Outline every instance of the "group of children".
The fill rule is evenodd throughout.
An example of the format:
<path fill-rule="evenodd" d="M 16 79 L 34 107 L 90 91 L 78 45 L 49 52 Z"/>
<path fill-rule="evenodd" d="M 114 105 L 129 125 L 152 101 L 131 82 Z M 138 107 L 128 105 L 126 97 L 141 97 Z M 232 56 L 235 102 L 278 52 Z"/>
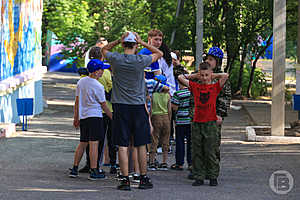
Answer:
<path fill-rule="evenodd" d="M 102 48 L 99 57 L 94 56 L 87 65 L 88 75 L 80 79 L 77 85 L 74 112 L 74 128 L 80 127 L 80 142 L 76 150 L 73 167 L 70 173 L 70 177 L 78 177 L 78 166 L 85 149 L 90 160 L 81 172 L 90 172 L 89 179 L 94 180 L 106 178 L 104 174 L 99 169 L 100 158 L 104 143 L 104 138 L 106 134 L 109 141 L 109 151 L 112 156 L 111 173 L 115 173 L 117 168 L 115 160 L 116 146 L 118 147 L 120 169 L 121 173 L 119 177 L 120 183 L 117 188 L 121 190 L 130 190 L 130 182 L 128 174 L 128 146 L 133 146 L 132 156 L 134 164 L 134 170 L 139 173 L 139 189 L 148 189 L 153 187 L 151 180 L 146 174 L 147 170 L 147 149 L 149 153 L 148 170 L 166 170 L 170 167 L 167 164 L 171 128 L 172 114 L 175 112 L 176 162 L 169 168 L 175 170 L 183 170 L 185 153 L 185 140 L 187 144 L 187 163 L 191 173 L 187 178 L 194 179 L 193 186 L 203 185 L 205 179 L 209 179 L 211 187 L 218 185 L 220 154 L 221 125 L 230 105 L 231 93 L 227 74 L 221 73 L 220 68 L 222 63 L 223 53 L 219 47 L 212 47 L 200 65 L 199 70 L 192 74 L 185 74 L 176 54 L 169 52 L 162 42 L 163 34 L 158 30 L 151 30 L 148 35 L 148 43 L 143 42 L 137 33 L 130 32 L 124 34 L 121 39 L 109 43 Z M 163 154 L 161 163 L 156 163 L 157 146 L 162 145 Z M 112 48 L 120 43 L 125 53 L 109 52 Z M 111 79 L 105 82 L 102 77 L 101 84 L 97 81 L 107 70 Z M 146 47 L 137 54 L 138 44 Z M 110 65 L 110 70 L 103 61 L 102 54 Z"/>

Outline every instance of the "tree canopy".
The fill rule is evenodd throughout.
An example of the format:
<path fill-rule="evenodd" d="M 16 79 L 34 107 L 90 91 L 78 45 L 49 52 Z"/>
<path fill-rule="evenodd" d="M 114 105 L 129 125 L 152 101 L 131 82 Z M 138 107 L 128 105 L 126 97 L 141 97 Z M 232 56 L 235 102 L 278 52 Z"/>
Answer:
<path fill-rule="evenodd" d="M 182 51 L 192 50 L 192 55 L 195 55 L 196 50 L 196 4 L 197 0 L 174 0 L 168 1 L 152 0 L 44 0 L 43 32 L 50 30 L 55 33 L 58 38 L 64 45 L 68 46 L 72 44 L 73 51 L 69 51 L 65 52 L 67 56 L 78 57 L 78 62 L 82 62 L 82 56 L 90 46 L 94 45 L 96 41 L 99 37 L 105 37 L 109 42 L 119 38 L 123 32 L 129 30 L 138 32 L 142 37 L 142 39 L 147 40 L 147 34 L 150 29 L 160 29 L 164 34 L 164 41 L 173 50 L 178 50 Z M 219 46 L 227 53 L 227 61 L 224 69 L 230 72 L 235 68 L 238 67 L 242 73 L 246 59 L 251 60 L 252 55 L 258 55 L 264 47 L 259 45 L 258 38 L 266 41 L 272 35 L 273 17 L 273 0 L 203 0 L 204 10 L 204 36 L 203 40 L 204 46 L 204 53 L 210 46 Z M 295 50 L 297 34 L 297 12 L 298 0 L 289 0 L 287 3 L 287 37 L 288 43 L 287 56 L 296 56 Z M 240 79 L 237 84 L 236 90 L 241 90 L 241 85 L 244 79 L 241 72 L 238 78 Z M 172 32 L 176 29 L 174 42 L 170 44 Z M 177 3 L 180 3 L 180 9 L 179 16 L 176 17 Z M 74 47 L 79 38 L 85 42 Z"/>

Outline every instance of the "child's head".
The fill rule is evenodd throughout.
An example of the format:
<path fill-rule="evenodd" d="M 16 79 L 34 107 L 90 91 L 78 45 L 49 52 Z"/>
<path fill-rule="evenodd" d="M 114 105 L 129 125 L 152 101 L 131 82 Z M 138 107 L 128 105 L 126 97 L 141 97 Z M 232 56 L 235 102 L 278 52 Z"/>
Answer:
<path fill-rule="evenodd" d="M 153 46 L 157 48 L 161 48 L 160 47 L 162 44 L 163 37 L 163 33 L 159 30 L 155 29 L 153 29 L 149 31 L 148 34 L 148 43 Z"/>
<path fill-rule="evenodd" d="M 105 68 L 106 69 L 109 67 L 106 65 L 104 65 L 104 63 L 98 59 L 91 59 L 88 64 L 87 67 L 87 69 L 89 73 L 89 75 L 95 77 L 97 79 L 101 77 Z"/>
<path fill-rule="evenodd" d="M 220 67 L 222 64 L 222 60 L 224 55 L 222 50 L 218 47 L 211 47 L 209 50 L 209 51 L 206 55 L 204 59 L 205 62 L 209 63 L 213 70 L 214 69 L 217 67 Z"/>
<path fill-rule="evenodd" d="M 108 41 L 103 37 L 101 37 L 97 40 L 96 45 L 97 46 L 101 48 L 108 44 Z"/>
<path fill-rule="evenodd" d="M 199 68 L 200 81 L 204 84 L 211 84 L 212 78 L 212 74 L 213 72 L 211 67 L 209 63 L 205 62 L 201 62 L 203 63 L 200 63 Z"/>
<path fill-rule="evenodd" d="M 101 48 L 97 46 L 94 46 L 90 49 L 89 54 L 89 59 L 97 59 L 102 60 Z"/>
<path fill-rule="evenodd" d="M 128 32 L 128 34 L 124 39 L 123 43 L 122 44 L 123 48 L 132 49 L 137 48 L 138 44 L 136 42 L 136 37 L 132 32 Z"/>

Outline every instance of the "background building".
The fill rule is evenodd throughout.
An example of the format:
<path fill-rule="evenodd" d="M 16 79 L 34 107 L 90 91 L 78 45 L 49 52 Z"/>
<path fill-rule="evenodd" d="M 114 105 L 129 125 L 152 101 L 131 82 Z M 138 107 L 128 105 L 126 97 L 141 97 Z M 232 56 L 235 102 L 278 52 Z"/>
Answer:
<path fill-rule="evenodd" d="M 16 123 L 20 122 L 20 118 L 17 113 L 17 106 L 16 99 L 21 98 L 33 98 L 33 115 L 43 112 L 42 75 L 48 68 L 42 66 L 41 29 L 42 22 L 43 0 L 2 0 L 0 3 L 1 18 L 0 16 L 0 123 Z"/>

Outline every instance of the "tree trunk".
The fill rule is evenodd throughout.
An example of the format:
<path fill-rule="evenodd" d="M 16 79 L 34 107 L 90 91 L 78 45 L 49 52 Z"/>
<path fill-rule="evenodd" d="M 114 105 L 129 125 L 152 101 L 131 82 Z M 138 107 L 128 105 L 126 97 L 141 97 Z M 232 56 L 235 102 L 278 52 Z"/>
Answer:
<path fill-rule="evenodd" d="M 199 67 L 199 65 L 202 61 L 203 49 L 203 0 L 197 0 L 197 4 L 196 25 L 196 33 L 197 37 L 196 42 L 196 62 L 195 67 L 196 71 Z"/>
<path fill-rule="evenodd" d="M 176 19 L 175 22 L 176 24 L 173 30 L 171 37 L 170 45 L 172 45 L 174 41 L 176 33 L 176 28 L 178 23 L 177 22 L 178 17 L 182 11 L 184 7 L 184 1 L 186 0 L 178 0 L 177 3 L 177 7 L 175 19 Z"/>
<path fill-rule="evenodd" d="M 270 46 L 271 42 L 271 38 L 273 37 L 273 32 L 268 39 L 267 42 L 266 46 L 262 49 L 258 53 L 256 56 L 252 66 L 249 82 L 247 90 L 247 97 L 251 97 L 250 91 L 251 89 L 254 76 L 255 68 L 256 68 L 256 64 L 258 60 L 260 57 L 261 56 L 262 56 L 266 49 Z"/>
<path fill-rule="evenodd" d="M 237 85 L 237 89 L 236 90 L 235 95 L 242 95 L 242 90 L 243 78 L 244 66 L 247 53 L 247 45 L 243 48 L 242 53 L 242 55 L 240 64 L 239 77 Z"/>

